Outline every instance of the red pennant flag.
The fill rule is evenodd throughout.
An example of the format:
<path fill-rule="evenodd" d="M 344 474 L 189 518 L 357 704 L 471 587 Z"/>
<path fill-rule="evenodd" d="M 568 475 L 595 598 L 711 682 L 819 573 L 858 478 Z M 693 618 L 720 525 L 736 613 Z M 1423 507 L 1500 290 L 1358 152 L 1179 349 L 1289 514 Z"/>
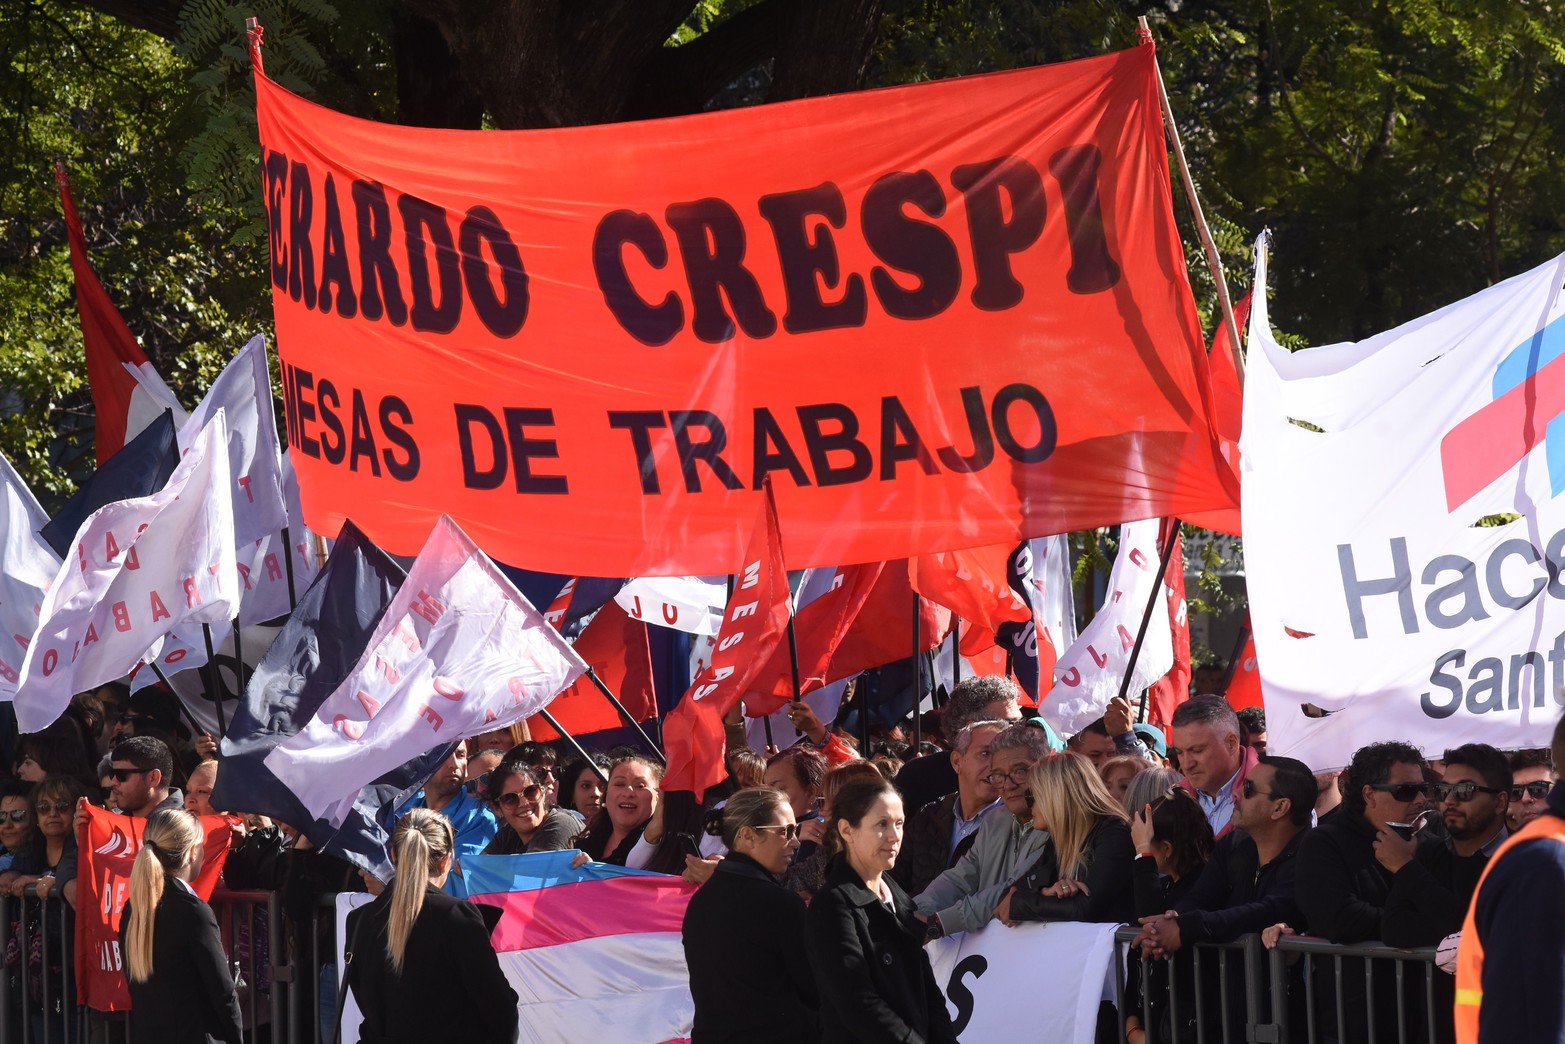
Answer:
<path fill-rule="evenodd" d="M 649 644 L 645 623 L 633 619 L 612 600 L 599 611 L 572 646 L 639 723 L 657 715 Z M 549 703 L 548 711 L 568 733 L 576 736 L 623 726 L 623 718 L 585 674 Z M 559 734 L 539 716 L 528 719 L 529 732 L 533 740 L 547 741 L 559 738 Z"/>
<path fill-rule="evenodd" d="M 1162 727 L 1167 726 L 1177 705 L 1188 698 L 1191 677 L 1189 621 L 1185 595 L 1184 564 L 1181 535 L 1176 528 L 1171 532 L 1170 522 L 1165 520 L 1161 541 L 1172 539 L 1176 542 L 1164 575 L 1164 587 L 1174 652 L 1173 665 L 1167 674 L 1150 688 L 1148 694 L 1148 716 L 1152 723 Z"/>
<path fill-rule="evenodd" d="M 913 651 L 912 621 L 913 593 L 905 563 L 901 560 L 839 568 L 833 587 L 800 610 L 794 622 L 799 653 L 801 692 L 810 692 L 847 677 L 910 656 Z M 745 695 L 746 713 L 760 718 L 775 712 L 793 697 L 791 672 L 785 645 L 756 677 L 756 690 Z M 949 629 L 951 613 L 926 598 L 920 605 L 920 652 L 937 646 Z"/>
<path fill-rule="evenodd" d="M 1008 579 L 1008 561 L 1014 545 L 995 545 L 920 556 L 909 561 L 910 586 L 926 599 L 952 610 L 958 617 L 975 625 L 960 638 L 960 650 L 966 655 L 976 655 L 995 642 L 995 633 L 1003 623 L 1027 623 L 1032 617 L 1031 609 L 1010 586 Z"/>
<path fill-rule="evenodd" d="M 90 265 L 81 221 L 69 191 L 69 182 L 63 167 L 57 166 L 55 171 L 67 228 L 78 309 L 82 325 L 89 384 L 95 412 L 95 452 L 100 466 L 165 409 L 173 406 L 178 420 L 182 415 L 176 400 L 160 380 Z"/>
<path fill-rule="evenodd" d="M 1238 661 L 1234 666 L 1231 677 L 1224 695 L 1235 710 L 1253 706 L 1258 707 L 1264 706 L 1254 639 L 1247 619 L 1245 625 L 1247 637 Z"/>
<path fill-rule="evenodd" d="M 663 729 L 667 766 L 662 784 L 664 790 L 690 791 L 701 801 L 705 790 L 727 777 L 723 718 L 738 700 L 762 677 L 779 645 L 784 642 L 791 609 L 791 599 L 771 487 L 767 484 L 762 513 L 749 541 L 743 563 L 717 635 L 711 663 L 701 671 L 680 703 L 665 719 Z"/>

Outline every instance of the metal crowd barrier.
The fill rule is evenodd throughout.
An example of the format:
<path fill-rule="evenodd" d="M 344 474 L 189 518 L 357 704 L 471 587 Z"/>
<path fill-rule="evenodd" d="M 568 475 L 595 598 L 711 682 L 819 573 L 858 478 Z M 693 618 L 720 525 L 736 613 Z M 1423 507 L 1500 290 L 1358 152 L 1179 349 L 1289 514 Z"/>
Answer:
<path fill-rule="evenodd" d="M 18 898 L 0 895 L 0 1044 L 116 1044 L 129 1041 L 129 1026 L 125 1014 L 94 1011 L 76 1003 L 74 910 L 62 899 Z M 283 990 L 276 988 L 287 981 L 272 964 L 286 949 L 277 900 L 272 893 L 230 891 L 219 888 L 210 901 L 227 951 L 237 976 L 245 1044 L 266 1044 L 290 1040 L 288 1034 L 274 1035 L 271 1029 L 282 1025 Z"/>
<path fill-rule="evenodd" d="M 1115 1039 L 1127 1043 L 1125 1016 L 1138 1014 L 1146 1044 L 1229 1044 L 1236 1041 L 1281 1044 L 1443 1044 L 1451 1039 L 1449 1022 L 1451 977 L 1435 967 L 1435 949 L 1400 950 L 1373 942 L 1342 946 L 1311 937 L 1285 936 L 1269 951 L 1257 935 L 1245 936 L 1231 943 L 1188 946 L 1163 963 L 1127 951 L 1140 930 L 1129 926 L 1116 932 L 1114 991 L 1117 1026 Z M 1126 1011 L 1127 974 L 1130 964 L 1139 964 L 1142 990 L 1139 1010 Z M 1151 987 L 1154 965 L 1167 964 L 1156 994 Z M 1173 1035 L 1167 1033 L 1161 1015 L 1166 1012 Z"/>

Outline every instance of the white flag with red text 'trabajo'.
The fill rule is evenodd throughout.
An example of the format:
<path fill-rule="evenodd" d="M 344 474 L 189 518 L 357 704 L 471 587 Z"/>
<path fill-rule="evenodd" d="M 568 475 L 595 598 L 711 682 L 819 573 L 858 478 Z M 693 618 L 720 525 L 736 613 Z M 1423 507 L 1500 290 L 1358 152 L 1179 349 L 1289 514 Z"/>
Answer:
<path fill-rule="evenodd" d="M 338 823 L 363 786 L 433 747 L 484 731 L 503 727 L 537 713 L 588 668 L 571 647 L 453 521 L 442 516 L 372 635 L 353 672 L 321 705 L 307 727 L 268 754 L 265 764 L 292 789 L 314 816 Z"/>
<path fill-rule="evenodd" d="M 219 410 L 198 436 L 163 488 L 148 497 L 112 502 L 92 514 L 77 535 L 41 606 L 38 626 L 22 665 L 14 706 L 21 732 L 39 731 L 58 718 L 75 694 L 124 676 L 167 631 L 187 624 L 216 623 L 226 625 L 239 607 L 225 419 Z"/>

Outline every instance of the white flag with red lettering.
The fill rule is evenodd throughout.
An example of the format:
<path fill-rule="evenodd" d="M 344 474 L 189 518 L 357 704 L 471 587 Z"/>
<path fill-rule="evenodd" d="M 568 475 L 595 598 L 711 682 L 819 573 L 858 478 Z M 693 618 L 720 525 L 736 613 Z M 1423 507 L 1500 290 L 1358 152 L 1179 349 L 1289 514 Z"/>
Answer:
<path fill-rule="evenodd" d="M 37 534 L 49 520 L 25 483 L 4 456 L 0 453 L 0 700 L 13 699 L 27 645 L 38 626 L 39 614 L 45 593 L 60 567 L 60 558 Z"/>
<path fill-rule="evenodd" d="M 187 624 L 227 623 L 239 607 L 226 431 L 223 412 L 218 410 L 194 442 L 163 488 L 147 497 L 110 503 L 92 514 L 77 535 L 41 606 L 39 624 L 20 671 L 14 707 L 21 732 L 39 731 L 58 718 L 75 694 L 124 676 L 168 630 Z"/>
<path fill-rule="evenodd" d="M 538 712 L 587 669 L 587 664 L 453 521 L 442 516 L 370 639 L 353 672 L 321 705 L 307 727 L 268 754 L 265 763 L 317 817 L 339 824 L 363 786 L 434 747 L 483 731 L 501 728 Z"/>
<path fill-rule="evenodd" d="M 1121 528 L 1119 553 L 1110 573 L 1107 601 L 1056 665 L 1054 686 L 1039 708 L 1042 715 L 1060 734 L 1070 736 L 1099 717 L 1121 688 L 1137 633 L 1154 591 L 1164 591 L 1159 574 L 1159 519 L 1130 523 Z M 1168 611 L 1161 605 L 1152 614 L 1127 692 L 1133 697 L 1167 673 L 1174 661 Z"/>
<path fill-rule="evenodd" d="M 700 577 L 643 577 L 630 579 L 617 593 L 614 600 L 634 619 L 699 635 L 714 635 L 718 632 L 727 599 L 726 582 Z"/>

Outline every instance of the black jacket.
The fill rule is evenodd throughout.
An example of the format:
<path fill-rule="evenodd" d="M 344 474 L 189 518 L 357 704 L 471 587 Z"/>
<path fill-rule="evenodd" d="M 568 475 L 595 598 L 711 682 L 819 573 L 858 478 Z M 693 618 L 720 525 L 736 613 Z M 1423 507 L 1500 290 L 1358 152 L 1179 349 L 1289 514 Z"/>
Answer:
<path fill-rule="evenodd" d="M 165 876 L 163 892 L 153 917 L 153 976 L 141 984 L 126 976 L 131 1000 L 130 1035 L 131 1044 L 207 1044 L 211 1041 L 241 1044 L 240 1012 L 228 959 L 223 950 L 218 926 L 211 908 L 172 876 Z M 122 911 L 120 948 L 125 949 L 125 934 L 130 923 L 131 908 L 128 902 Z"/>
<path fill-rule="evenodd" d="M 1075 921 L 1127 923 L 1134 919 L 1134 905 L 1132 875 L 1135 853 L 1128 824 L 1118 817 L 1102 816 L 1088 835 L 1077 876 L 1088 885 L 1088 893 L 1061 899 L 1041 895 L 1039 891 L 1059 881 L 1058 851 L 1052 837 L 1031 869 L 1018 881 L 1016 894 L 1011 899 L 1010 912 L 1012 919 L 1031 921 Z"/>
<path fill-rule="evenodd" d="M 1254 840 L 1238 828 L 1218 840 L 1200 877 L 1174 908 L 1178 911 L 1181 943 L 1187 945 L 1204 942 L 1228 942 L 1278 923 L 1286 923 L 1302 934 L 1310 927 L 1296 900 L 1295 865 L 1307 828 L 1294 835 L 1276 857 L 1262 867 Z"/>
<path fill-rule="evenodd" d="M 854 1044 L 956 1042 L 945 1004 L 922 946 L 922 925 L 907 894 L 888 876 L 882 878 L 892 897 L 892 910 L 870 891 L 845 859 L 839 858 L 830 866 L 824 887 L 814 898 L 806 917 L 806 947 L 820 997 L 821 1039 L 826 1044 Z"/>
<path fill-rule="evenodd" d="M 365 1044 L 512 1044 L 518 1031 L 518 999 L 499 965 L 485 920 L 476 904 L 453 898 L 432 887 L 426 887 L 423 905 L 408 937 L 401 976 L 393 971 L 388 946 L 388 929 L 393 889 L 389 887 L 381 896 L 347 914 L 346 931 L 351 956 L 347 965 L 347 980 L 363 1015 L 358 1037 Z"/>
<path fill-rule="evenodd" d="M 769 1044 L 785 1044 L 818 1039 L 820 1032 L 816 987 L 804 946 L 805 903 L 759 864 L 744 854 L 731 851 L 718 865 L 711 879 L 690 898 L 683 922 L 683 940 L 695 1010 L 692 1044 Z"/>
<path fill-rule="evenodd" d="M 960 841 L 952 854 L 950 841 L 955 821 L 955 806 L 960 797 L 960 793 L 954 793 L 923 806 L 908 822 L 902 848 L 891 874 L 910 895 L 918 895 L 937 877 L 956 862 L 972 846 L 977 833 L 976 828 Z"/>

